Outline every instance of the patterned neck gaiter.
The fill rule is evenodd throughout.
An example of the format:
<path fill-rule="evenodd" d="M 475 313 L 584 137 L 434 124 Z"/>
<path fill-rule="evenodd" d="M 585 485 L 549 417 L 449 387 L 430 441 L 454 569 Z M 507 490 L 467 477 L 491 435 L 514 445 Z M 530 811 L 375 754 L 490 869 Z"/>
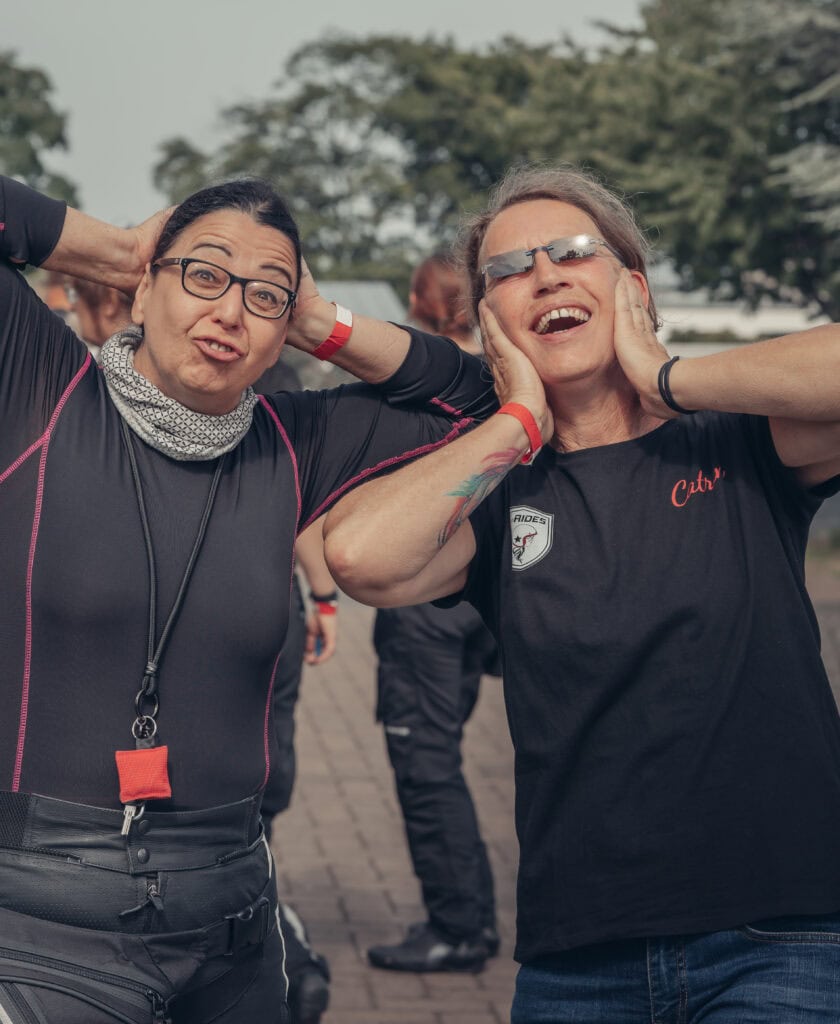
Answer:
<path fill-rule="evenodd" d="M 143 441 L 171 458 L 182 461 L 211 460 L 233 449 L 242 439 L 250 428 L 257 397 L 252 387 L 246 388 L 237 407 L 229 413 L 217 416 L 204 414 L 189 409 L 164 393 L 134 369 L 134 353 L 143 338 L 142 328 L 133 325 L 111 337 L 102 347 L 100 359 L 109 393 L 116 407 L 128 425 Z"/>

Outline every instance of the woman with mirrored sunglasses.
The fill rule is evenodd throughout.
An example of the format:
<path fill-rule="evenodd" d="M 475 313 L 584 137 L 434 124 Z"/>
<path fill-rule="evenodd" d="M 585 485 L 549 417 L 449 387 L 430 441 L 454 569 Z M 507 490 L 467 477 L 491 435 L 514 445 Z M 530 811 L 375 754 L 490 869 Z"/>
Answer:
<path fill-rule="evenodd" d="M 327 519 L 327 557 L 342 587 L 375 606 L 466 599 L 479 610 L 500 644 L 508 715 L 516 754 L 516 822 L 520 846 L 515 1024 L 700 1024 L 829 1024 L 840 1017 L 840 721 L 822 662 L 816 619 L 803 582 L 809 524 L 822 499 L 840 489 L 840 327 L 826 326 L 725 353 L 675 362 L 656 340 L 657 317 L 647 281 L 644 239 L 623 202 L 592 179 L 573 170 L 537 168 L 512 172 L 464 234 L 465 264 L 501 408 L 469 436 L 347 496 Z M 370 557 L 386 521 L 390 524 L 388 552 Z"/>
<path fill-rule="evenodd" d="M 0 1019 L 15 1024 L 102 1024 L 106 1021 L 243 1024 L 286 1021 L 284 955 L 277 925 L 274 867 L 260 824 L 261 793 L 269 770 L 271 688 L 287 625 L 295 535 L 359 478 L 455 436 L 488 404 L 478 365 L 445 340 L 356 318 L 320 297 L 303 264 L 297 228 L 283 200 L 263 181 L 234 182 L 206 189 L 132 232 L 111 228 L 7 179 L 0 179 L 0 525 L 4 555 L 0 583 L 0 660 L 5 713 L 0 726 Z M 135 292 L 132 326 L 104 343 L 100 371 L 69 329 L 42 305 L 14 265 L 26 262 Z M 373 385 L 257 397 L 251 387 L 287 342 L 336 362 Z"/>

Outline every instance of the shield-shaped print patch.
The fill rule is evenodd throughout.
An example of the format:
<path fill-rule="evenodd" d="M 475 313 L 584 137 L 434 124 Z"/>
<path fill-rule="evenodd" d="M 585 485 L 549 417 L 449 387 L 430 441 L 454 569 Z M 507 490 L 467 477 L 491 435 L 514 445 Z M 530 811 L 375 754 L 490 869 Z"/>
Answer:
<path fill-rule="evenodd" d="M 553 514 L 543 512 L 527 506 L 518 506 L 510 508 L 511 541 L 512 545 L 512 569 L 517 570 L 525 569 L 541 560 L 550 550 L 553 540 Z"/>

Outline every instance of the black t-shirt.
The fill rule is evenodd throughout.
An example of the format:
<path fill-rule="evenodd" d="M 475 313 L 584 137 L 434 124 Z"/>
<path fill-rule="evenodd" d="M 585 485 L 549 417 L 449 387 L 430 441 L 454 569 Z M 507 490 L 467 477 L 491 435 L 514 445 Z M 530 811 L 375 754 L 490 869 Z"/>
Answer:
<path fill-rule="evenodd" d="M 605 940 L 716 930 L 775 915 L 830 912 L 840 908 L 840 721 L 820 657 L 818 625 L 805 589 L 803 564 L 808 528 L 819 501 L 779 462 L 764 418 L 704 413 L 668 422 L 637 440 L 563 454 L 545 448 L 532 467 L 517 467 L 471 517 L 478 544 L 465 595 L 479 610 L 500 642 L 507 707 L 516 754 L 516 822 L 520 845 L 517 958 L 526 961 L 538 955 Z"/>
<path fill-rule="evenodd" d="M 0 690 L 4 711 L 0 719 L 0 789 L 37 793 L 100 806 L 119 806 L 114 750 L 131 748 L 134 701 L 147 659 L 149 576 L 138 505 L 117 413 L 100 372 L 66 325 L 47 310 L 17 271 L 0 261 Z M 270 693 L 277 657 L 286 634 L 295 536 L 356 480 L 457 434 L 496 400 L 480 377 L 480 365 L 450 344 L 415 332 L 404 366 L 379 390 L 360 384 L 328 391 L 276 394 L 260 400 L 249 432 L 226 460 L 204 544 L 160 669 L 159 737 L 168 746 L 173 799 L 156 807 L 199 808 L 240 800 L 263 785 L 268 772 Z M 133 437 L 150 521 L 158 572 L 157 636 L 166 619 L 191 550 L 216 462 L 176 462 Z M 0 257 L 46 258 L 61 231 L 64 207 L 0 178 Z"/>

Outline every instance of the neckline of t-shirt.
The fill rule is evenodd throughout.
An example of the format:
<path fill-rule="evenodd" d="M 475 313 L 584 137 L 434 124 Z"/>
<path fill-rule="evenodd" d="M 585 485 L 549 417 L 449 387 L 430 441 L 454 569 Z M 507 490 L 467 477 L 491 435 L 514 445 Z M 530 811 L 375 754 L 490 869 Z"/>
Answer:
<path fill-rule="evenodd" d="M 659 437 L 663 431 L 668 431 L 674 428 L 679 421 L 678 419 L 668 419 L 645 433 L 632 438 L 600 445 L 576 449 L 567 452 L 559 451 L 548 444 L 543 447 L 541 454 L 549 452 L 556 461 L 567 461 L 586 456 L 593 453 L 600 453 L 605 454 L 630 448 L 644 447 L 653 439 Z"/>

